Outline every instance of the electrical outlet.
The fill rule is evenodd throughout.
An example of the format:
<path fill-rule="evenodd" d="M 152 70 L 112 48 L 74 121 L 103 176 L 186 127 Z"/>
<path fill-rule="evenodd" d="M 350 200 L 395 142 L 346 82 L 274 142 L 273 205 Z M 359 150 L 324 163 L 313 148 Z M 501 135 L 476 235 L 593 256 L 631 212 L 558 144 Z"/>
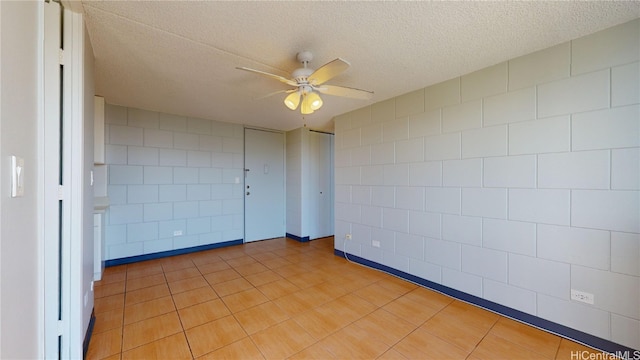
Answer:
<path fill-rule="evenodd" d="M 345 237 L 346 240 L 351 240 L 352 238 L 352 234 L 346 234 Z"/>
<path fill-rule="evenodd" d="M 583 302 L 589 304 L 594 304 L 594 294 L 589 293 L 571 289 L 571 299 L 576 301 Z"/>
<path fill-rule="evenodd" d="M 182 236 L 183 234 L 182 230 L 175 230 L 173 233 L 174 236 Z"/>
<path fill-rule="evenodd" d="M 372 246 L 378 248 L 380 248 L 381 244 L 380 241 L 376 240 L 373 240 L 372 242 Z"/>

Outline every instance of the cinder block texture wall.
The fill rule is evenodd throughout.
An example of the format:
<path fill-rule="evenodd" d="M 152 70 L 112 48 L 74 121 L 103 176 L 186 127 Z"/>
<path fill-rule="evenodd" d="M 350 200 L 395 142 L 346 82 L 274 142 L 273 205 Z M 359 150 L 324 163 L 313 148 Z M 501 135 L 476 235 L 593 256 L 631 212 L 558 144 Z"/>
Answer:
<path fill-rule="evenodd" d="M 105 238 L 107 260 L 243 239 L 244 229 L 243 187 L 244 135 L 242 125 L 223 123 L 202 119 L 196 119 L 110 105 L 106 105 L 106 162 L 108 166 L 108 194 L 111 205 L 106 213 Z"/>
<path fill-rule="evenodd" d="M 422 278 L 640 350 L 640 62 L 640 19 L 372 105 L 335 118 L 336 126 L 336 248 Z M 570 300 L 571 288 L 594 294 L 594 305 Z M 343 238 L 350 232 L 353 237 L 343 250 Z"/>

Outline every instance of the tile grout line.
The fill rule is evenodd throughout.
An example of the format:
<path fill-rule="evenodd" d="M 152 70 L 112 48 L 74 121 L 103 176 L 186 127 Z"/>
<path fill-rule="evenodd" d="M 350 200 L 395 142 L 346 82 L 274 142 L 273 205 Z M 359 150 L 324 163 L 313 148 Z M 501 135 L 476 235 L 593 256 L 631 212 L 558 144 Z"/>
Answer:
<path fill-rule="evenodd" d="M 315 282 L 311 285 L 303 288 L 294 285 L 296 290 L 272 299 L 257 287 L 264 285 L 288 279 L 275 270 L 291 266 L 297 266 L 306 265 L 310 260 L 314 259 L 316 252 L 321 253 L 329 250 L 329 246 L 315 247 L 301 247 L 296 245 L 292 247 L 265 247 L 263 251 L 258 250 L 253 252 L 246 252 L 247 248 L 239 249 L 244 255 L 236 256 L 237 252 L 225 260 L 219 253 L 211 252 L 210 255 L 214 255 L 224 262 L 228 267 L 239 275 L 238 279 L 242 279 L 250 284 L 251 288 L 233 292 L 227 295 L 228 296 L 250 290 L 256 290 L 268 300 L 256 305 L 250 305 L 234 312 L 228 307 L 226 303 L 205 277 L 207 275 L 226 270 L 217 270 L 210 273 L 206 274 L 198 267 L 198 262 L 194 260 L 194 257 L 184 257 L 190 262 L 191 266 L 177 269 L 173 266 L 181 267 L 178 262 L 161 262 L 153 263 L 153 266 L 158 266 L 161 268 L 165 286 L 169 289 L 169 293 L 175 313 L 180 321 L 182 333 L 192 358 L 194 358 L 192 347 L 187 336 L 184 321 L 181 316 L 174 296 L 205 287 L 211 290 L 224 305 L 229 314 L 217 319 L 205 322 L 205 324 L 221 319 L 229 315 L 233 316 L 234 321 L 239 325 L 245 336 L 230 343 L 221 345 L 220 347 L 200 355 L 203 356 L 218 351 L 248 338 L 263 357 L 267 358 L 267 353 L 260 347 L 253 337 L 257 332 L 251 334 L 247 331 L 238 318 L 238 314 L 265 304 L 270 303 L 280 307 L 275 301 L 286 296 L 300 292 L 308 291 L 319 291 L 318 295 L 326 296 L 327 300 L 322 301 L 306 308 L 301 312 L 290 315 L 287 312 L 287 319 L 270 324 L 260 331 L 266 330 L 282 323 L 285 321 L 292 320 L 301 327 L 304 328 L 296 319 L 301 315 L 307 313 L 330 303 L 347 295 L 352 295 L 372 305 L 372 310 L 368 311 L 362 315 L 358 314 L 357 318 L 344 325 L 340 325 L 339 329 L 321 333 L 322 337 L 317 340 L 315 336 L 311 336 L 313 342 L 289 356 L 294 356 L 316 345 L 345 328 L 353 325 L 361 329 L 364 329 L 357 323 L 379 310 L 383 310 L 394 316 L 404 319 L 403 317 L 391 312 L 383 307 L 403 298 L 411 302 L 420 303 L 407 296 L 416 289 L 425 287 L 408 282 L 414 286 L 412 289 L 406 291 L 402 289 L 398 291 L 392 286 L 397 286 L 395 283 L 396 278 L 392 274 L 390 278 L 374 276 L 370 277 L 367 275 L 375 273 L 367 270 L 376 270 L 365 267 L 367 276 L 364 278 L 357 272 L 349 271 L 350 274 L 354 274 L 353 278 L 349 277 L 342 279 L 345 281 L 335 284 L 341 288 L 341 291 L 335 292 L 318 286 L 335 282 L 334 275 L 342 272 L 346 269 L 340 267 L 336 268 L 335 273 L 327 270 L 332 268 L 336 265 L 332 258 L 326 257 L 318 258 L 318 261 L 313 261 L 313 265 L 305 266 L 306 270 L 296 274 L 302 274 L 306 273 L 319 276 L 319 282 L 315 283 L 316 279 L 309 279 Z M 170 273 L 186 270 L 196 268 L 198 276 L 205 280 L 206 285 L 199 287 L 182 291 L 174 294 L 171 290 L 167 276 Z M 129 291 L 130 284 L 129 280 L 144 278 L 144 276 L 128 279 L 129 271 L 138 271 L 139 267 L 130 269 L 130 263 L 125 270 L 124 290 L 122 294 L 123 298 L 121 321 L 122 320 L 120 339 L 120 357 L 124 354 L 124 344 L 125 340 L 124 327 L 130 324 L 125 324 L 126 304 L 130 292 L 152 287 L 153 285 Z M 417 325 L 411 322 L 412 330 L 393 341 L 388 344 L 385 342 L 386 349 L 378 356 L 382 356 L 392 350 L 400 343 L 406 339 L 446 309 L 451 307 L 457 301 L 453 299 L 451 301 L 424 320 Z M 391 300 L 385 301 L 383 305 L 378 305 L 371 302 L 357 292 L 375 284 L 378 284 L 386 289 L 386 293 L 393 295 Z M 282 259 L 295 258 L 295 262 L 285 265 L 278 266 L 272 269 L 267 266 L 260 260 L 254 256 L 263 253 L 270 253 Z M 279 275 L 277 279 L 268 281 L 259 285 L 255 285 L 246 278 L 259 274 L 266 274 L 269 272 Z M 478 347 L 496 327 L 503 317 L 499 316 L 498 318 L 489 328 L 473 347 L 473 348 L 467 355 L 468 359 Z M 244 267 L 249 264 L 240 257 L 248 257 L 254 262 L 262 265 L 266 268 L 256 272 L 250 269 L 241 273 L 235 268 Z M 137 346 L 127 351 L 151 344 L 177 334 L 180 332 L 165 336 Z M 449 346 L 459 349 L 464 350 L 439 336 L 429 332 L 433 336 L 441 340 Z M 189 275 L 185 278 L 180 277 L 184 274 L 180 274 L 175 282 L 191 279 L 197 277 Z M 239 263 L 234 267 L 226 261 L 238 259 Z M 131 324 L 143 321 L 167 314 L 165 313 L 141 320 L 136 321 Z M 351 268 L 351 263 L 342 258 L 340 264 L 346 264 Z M 555 348 L 555 357 L 559 356 L 560 344 Z M 341 355 L 322 346 L 323 349 L 337 356 Z M 205 303 L 207 301 L 191 304 L 183 309 Z M 500 337 L 509 343 L 528 349 L 507 339 Z M 159 299 L 155 297 L 135 304 L 138 304 Z M 383 283 L 387 284 L 391 279 L 392 281 L 388 283 L 391 287 L 380 285 Z M 317 272 L 308 272 L 309 269 L 315 269 Z M 201 267 L 209 263 L 200 263 Z M 164 268 L 172 270 L 167 272 Z M 403 278 L 398 280 L 406 282 Z M 346 294 L 341 292 L 346 290 Z M 110 356 L 117 355 L 112 353 Z M 477 309 L 487 311 L 481 308 Z"/>
<path fill-rule="evenodd" d="M 498 318 L 487 331 L 482 337 L 475 345 L 467 357 L 468 358 L 469 358 L 487 336 L 500 320 L 502 317 L 503 316 L 499 316 Z"/>
<path fill-rule="evenodd" d="M 195 358 L 193 351 L 191 342 L 190 342 L 186 332 L 185 325 L 176 305 L 174 295 L 175 294 L 171 293 L 171 289 L 169 287 L 169 289 L 176 314 L 177 315 L 181 325 L 182 329 L 182 335 L 183 335 L 188 348 L 191 355 L 192 359 L 196 359 Z M 168 280 L 166 277 L 166 272 L 165 274 L 164 269 L 163 267 L 163 272 L 168 287 Z M 201 275 L 202 277 L 202 274 L 194 262 L 195 269 L 196 268 Z"/>

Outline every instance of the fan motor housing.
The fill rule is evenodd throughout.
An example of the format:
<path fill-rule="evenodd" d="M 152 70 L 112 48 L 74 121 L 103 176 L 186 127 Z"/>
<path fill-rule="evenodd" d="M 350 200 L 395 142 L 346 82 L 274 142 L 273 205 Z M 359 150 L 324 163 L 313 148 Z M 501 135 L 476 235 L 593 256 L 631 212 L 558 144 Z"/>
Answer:
<path fill-rule="evenodd" d="M 293 79 L 299 84 L 306 84 L 308 81 L 308 76 L 310 76 L 314 71 L 313 69 L 307 68 L 299 68 L 295 70 L 294 70 L 292 74 Z"/>
<path fill-rule="evenodd" d="M 313 92 L 313 88 L 309 85 L 302 85 L 300 86 L 299 87 L 299 93 L 302 95 L 306 95 L 312 92 Z"/>

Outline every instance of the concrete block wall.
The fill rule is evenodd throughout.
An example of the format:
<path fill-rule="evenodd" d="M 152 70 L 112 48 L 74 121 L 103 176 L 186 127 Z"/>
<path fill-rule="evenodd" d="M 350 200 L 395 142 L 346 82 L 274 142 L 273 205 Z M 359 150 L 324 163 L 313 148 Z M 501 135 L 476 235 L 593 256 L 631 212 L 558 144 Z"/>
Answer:
<path fill-rule="evenodd" d="M 111 205 L 106 213 L 105 237 L 106 260 L 140 255 L 236 240 L 244 238 L 243 176 L 244 148 L 243 125 L 223 123 L 202 119 L 190 118 L 106 104 L 106 162 L 109 168 L 107 191 Z"/>
<path fill-rule="evenodd" d="M 638 350 L 640 345 L 640 19 L 604 31 L 499 64 L 336 117 L 336 201 L 335 206 L 336 248 L 417 276 Z M 594 305 L 571 300 L 571 288 L 594 294 Z M 353 239 L 345 243 L 344 234 L 352 234 Z"/>

